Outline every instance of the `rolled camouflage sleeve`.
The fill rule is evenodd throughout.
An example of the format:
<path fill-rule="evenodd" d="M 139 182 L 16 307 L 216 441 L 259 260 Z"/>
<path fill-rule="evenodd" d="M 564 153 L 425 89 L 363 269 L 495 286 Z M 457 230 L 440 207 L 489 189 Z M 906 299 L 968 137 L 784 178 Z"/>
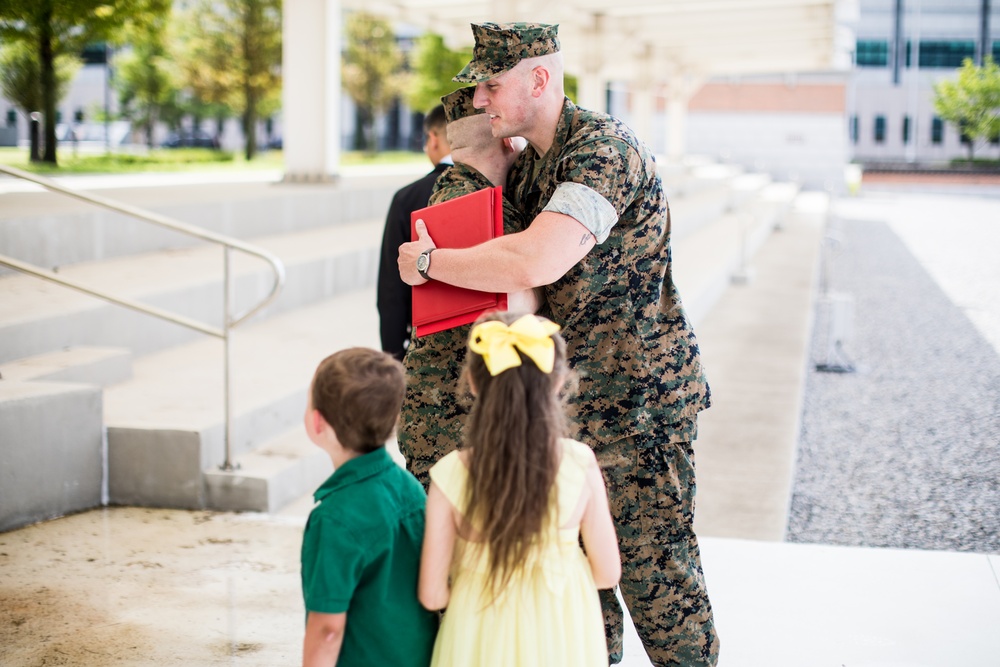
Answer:
<path fill-rule="evenodd" d="M 619 138 L 606 135 L 581 143 L 563 158 L 560 168 L 560 184 L 545 209 L 570 215 L 578 220 L 594 234 L 599 243 L 604 241 L 617 221 L 641 194 L 646 172 L 646 166 L 637 151 Z"/>
<path fill-rule="evenodd" d="M 599 244 L 606 240 L 619 217 L 617 211 L 602 195 L 585 185 L 573 182 L 565 182 L 558 185 L 555 192 L 543 210 L 559 213 L 573 217 L 594 235 Z"/>

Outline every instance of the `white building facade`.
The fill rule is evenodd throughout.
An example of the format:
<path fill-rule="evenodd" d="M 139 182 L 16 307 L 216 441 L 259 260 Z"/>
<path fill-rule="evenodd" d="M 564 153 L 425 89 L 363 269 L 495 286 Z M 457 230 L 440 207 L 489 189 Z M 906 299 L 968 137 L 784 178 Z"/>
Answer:
<path fill-rule="evenodd" d="M 968 145 L 964 143 L 957 128 L 941 120 L 934 111 L 934 83 L 954 76 L 966 57 L 980 64 L 987 54 L 1000 62 L 1000 11 L 995 0 L 861 0 L 859 21 L 856 27 L 855 66 L 848 91 L 848 129 L 853 160 L 864 163 L 947 163 L 950 159 L 968 157 Z M 976 147 L 975 157 L 1000 159 L 1000 138 Z"/>

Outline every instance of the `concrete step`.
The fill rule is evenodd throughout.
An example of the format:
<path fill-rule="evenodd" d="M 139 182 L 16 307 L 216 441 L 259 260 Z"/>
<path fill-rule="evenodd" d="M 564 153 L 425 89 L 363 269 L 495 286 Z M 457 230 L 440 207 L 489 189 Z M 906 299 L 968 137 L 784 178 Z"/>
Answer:
<path fill-rule="evenodd" d="M 108 447 L 108 492 L 112 504 L 272 511 L 314 489 L 328 473 L 328 459 L 306 440 L 300 425 L 308 382 L 320 359 L 351 344 L 378 347 L 378 324 L 373 287 L 383 221 L 376 220 L 253 239 L 286 261 L 289 286 L 275 305 L 233 333 L 233 460 L 240 469 L 231 473 L 218 473 L 224 454 L 222 343 L 31 278 L 0 277 L 0 358 L 25 356 L 24 346 L 34 347 L 33 353 L 79 344 L 120 344 L 137 352 L 132 379 L 109 386 L 103 398 Z M 701 169 L 705 185 L 691 188 L 671 201 L 675 220 L 690 231 L 674 238 L 675 270 L 688 311 L 706 312 L 733 270 L 740 233 L 750 240 L 773 229 L 781 198 L 764 196 L 775 187 L 732 171 Z M 62 271 L 118 293 L 218 325 L 221 308 L 221 249 L 204 247 L 179 249 L 66 267 Z M 268 271 L 261 262 L 236 255 L 234 263 L 240 309 L 269 288 Z M 172 328 L 174 337 L 161 333 Z"/>
<path fill-rule="evenodd" d="M 669 183 L 663 182 L 670 205 L 670 240 L 674 243 L 695 232 L 732 209 L 740 207 L 765 185 L 765 181 L 761 177 L 753 178 L 725 165 L 697 167 L 674 190 Z"/>
<path fill-rule="evenodd" d="M 333 470 L 329 456 L 310 441 L 300 424 L 235 459 L 235 469 L 227 472 L 215 467 L 204 470 L 207 505 L 214 510 L 276 512 L 320 486 Z"/>
<path fill-rule="evenodd" d="M 95 507 L 101 503 L 104 456 L 101 411 L 102 398 L 100 388 L 92 385 L 45 382 L 25 382 L 6 379 L 0 381 L 0 532 L 32 523 Z"/>
<path fill-rule="evenodd" d="M 223 349 L 220 341 L 204 340 L 136 358 L 133 379 L 105 390 L 105 414 L 109 451 L 110 502 L 135 505 L 195 508 L 208 507 L 210 498 L 203 472 L 222 464 L 224 455 Z M 232 339 L 233 454 L 239 457 L 300 424 L 305 405 L 307 386 L 318 363 L 334 351 L 352 346 L 379 347 L 377 314 L 373 287 L 357 290 L 238 329 Z"/>
<path fill-rule="evenodd" d="M 798 189 L 780 184 L 769 184 L 767 177 L 756 177 L 739 186 L 745 190 L 734 213 L 720 217 L 712 226 L 715 230 L 699 238 L 696 233 L 674 244 L 674 255 L 689 258 L 677 277 L 688 309 L 707 313 L 731 279 L 731 275 L 739 266 L 737 251 L 740 246 L 729 238 L 734 234 L 745 233 L 750 257 L 784 218 Z M 311 507 L 311 493 L 331 471 L 325 456 L 309 442 L 297 423 L 291 431 L 235 459 L 240 469 L 232 472 L 206 471 L 210 506 L 219 509 L 269 511 L 281 510 L 285 504 L 310 506 L 299 509 L 306 511 Z M 709 282 L 707 288 L 685 290 L 696 279 Z M 310 465 L 316 466 L 311 480 L 304 477 Z M 402 466 L 402 459 L 391 442 L 390 448 Z M 692 278 L 691 267 L 699 272 Z"/>
<path fill-rule="evenodd" d="M 668 194 L 673 197 L 684 197 L 714 188 L 718 185 L 730 185 L 732 181 L 743 173 L 743 169 L 736 165 L 715 163 L 706 161 L 685 164 L 685 173 L 678 179 L 674 181 L 663 180 Z"/>
<path fill-rule="evenodd" d="M 132 352 L 125 348 L 103 347 L 73 347 L 58 351 L 15 360 L 5 364 L 0 364 L 0 379 L 20 381 L 43 381 L 68 382 L 107 386 L 128 380 L 132 376 L 131 362 Z"/>
<path fill-rule="evenodd" d="M 722 215 L 672 243 L 673 275 L 689 318 L 696 326 L 709 311 L 731 281 L 752 279 L 751 261 L 754 254 L 786 215 L 798 192 L 797 186 L 786 184 L 770 184 L 761 188 L 753 197 L 746 200 L 736 209 Z"/>
<path fill-rule="evenodd" d="M 218 174 L 141 175 L 56 178 L 65 185 L 153 212 L 193 225 L 241 239 L 292 233 L 334 225 L 373 219 L 383 219 L 394 191 L 427 171 L 421 164 L 419 173 L 408 170 L 376 176 L 353 175 L 343 177 L 334 185 L 280 183 L 280 174 L 233 174 L 231 182 Z M 0 186 L 26 185 L 30 191 L 2 191 L 3 205 L 0 209 L 0 252 L 33 264 L 49 268 L 184 247 L 198 247 L 203 243 L 197 239 L 20 181 L 2 177 Z M 0 275 L 8 270 L 0 267 Z"/>
<path fill-rule="evenodd" d="M 773 181 L 769 174 L 759 173 L 743 173 L 733 178 L 732 183 L 730 203 L 730 208 L 735 209 L 754 197 L 760 190 L 768 185 Z"/>
<path fill-rule="evenodd" d="M 0 276 L 0 362 L 76 346 L 121 346 L 139 355 L 201 338 L 203 334 L 104 301 L 58 285 L 25 275 Z M 223 307 L 223 250 L 216 246 L 205 246 L 149 253 L 64 267 L 59 274 L 100 290 L 153 305 L 216 326 L 221 326 Z M 377 271 L 382 220 L 372 220 L 254 239 L 254 243 L 278 256 L 286 266 L 286 285 L 277 301 L 256 317 L 278 314 L 347 291 L 373 284 Z M 264 297 L 272 284 L 270 267 L 260 259 L 233 252 L 237 312 L 241 312 Z"/>

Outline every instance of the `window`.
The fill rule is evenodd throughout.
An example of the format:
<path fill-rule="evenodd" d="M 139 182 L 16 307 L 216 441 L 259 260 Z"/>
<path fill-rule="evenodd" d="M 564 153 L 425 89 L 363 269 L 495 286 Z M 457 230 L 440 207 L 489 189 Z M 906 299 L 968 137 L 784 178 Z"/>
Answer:
<path fill-rule="evenodd" d="M 6 116 L 6 125 L 9 127 L 15 126 L 17 122 L 17 112 L 13 109 L 8 109 Z"/>
<path fill-rule="evenodd" d="M 931 125 L 931 140 L 932 144 L 941 144 L 943 140 L 943 120 L 939 117 L 933 117 Z"/>
<path fill-rule="evenodd" d="M 994 41 L 992 45 L 992 52 L 993 60 L 999 64 L 1000 64 L 1000 41 Z"/>
<path fill-rule="evenodd" d="M 966 129 L 966 125 L 963 123 L 959 125 L 960 143 L 967 146 L 972 142 L 971 137 L 967 134 Z"/>
<path fill-rule="evenodd" d="M 902 124 L 902 141 L 904 145 L 909 143 L 910 139 L 910 134 L 911 130 L 910 126 L 911 120 L 909 116 L 904 116 Z"/>
<path fill-rule="evenodd" d="M 85 65 L 105 64 L 107 60 L 106 44 L 102 43 L 87 44 L 80 54 L 80 58 Z"/>
<path fill-rule="evenodd" d="M 919 68 L 956 68 L 961 67 L 964 59 L 975 57 L 975 41 L 922 41 L 919 45 Z"/>
<path fill-rule="evenodd" d="M 885 116 L 879 115 L 875 117 L 873 137 L 875 142 L 880 144 L 885 142 L 886 122 Z"/>
<path fill-rule="evenodd" d="M 888 64 L 888 42 L 884 40 L 858 40 L 856 44 L 856 64 L 860 67 L 886 67 Z"/>
<path fill-rule="evenodd" d="M 857 115 L 852 115 L 850 119 L 849 128 L 850 138 L 853 144 L 857 144 L 859 137 L 859 123 Z"/>
<path fill-rule="evenodd" d="M 84 111 L 82 108 L 78 108 L 74 113 L 74 123 L 84 123 Z"/>

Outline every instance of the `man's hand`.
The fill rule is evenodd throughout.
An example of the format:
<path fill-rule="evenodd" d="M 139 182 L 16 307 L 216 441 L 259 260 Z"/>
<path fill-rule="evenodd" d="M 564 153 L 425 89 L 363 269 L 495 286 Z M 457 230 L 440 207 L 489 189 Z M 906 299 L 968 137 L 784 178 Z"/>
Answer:
<path fill-rule="evenodd" d="M 418 218 L 415 224 L 417 239 L 399 246 L 398 266 L 401 279 L 407 284 L 413 286 L 428 282 L 417 272 L 416 261 L 419 255 L 426 250 L 436 247 L 427 230 L 424 222 Z"/>

